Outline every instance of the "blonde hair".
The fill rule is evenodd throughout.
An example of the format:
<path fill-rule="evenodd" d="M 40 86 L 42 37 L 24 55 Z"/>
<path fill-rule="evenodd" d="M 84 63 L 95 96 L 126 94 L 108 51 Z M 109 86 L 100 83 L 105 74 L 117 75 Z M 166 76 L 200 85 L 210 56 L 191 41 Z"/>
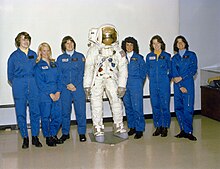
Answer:
<path fill-rule="evenodd" d="M 36 64 L 37 63 L 42 59 L 42 55 L 41 52 L 44 47 L 47 47 L 49 50 L 50 51 L 49 58 L 50 61 L 54 61 L 54 59 L 52 57 L 52 52 L 51 48 L 49 44 L 45 42 L 44 42 L 39 45 L 37 54 L 38 56 L 36 60 Z"/>

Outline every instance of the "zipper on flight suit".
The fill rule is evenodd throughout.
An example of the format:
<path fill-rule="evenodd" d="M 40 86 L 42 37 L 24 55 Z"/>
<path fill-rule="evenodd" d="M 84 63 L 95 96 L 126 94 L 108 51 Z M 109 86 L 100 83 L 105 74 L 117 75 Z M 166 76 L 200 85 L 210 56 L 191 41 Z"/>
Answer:
<path fill-rule="evenodd" d="M 188 95 L 188 106 L 190 106 L 190 95 Z"/>
<path fill-rule="evenodd" d="M 71 71 L 71 67 L 72 59 L 69 59 L 70 69 L 70 84 L 72 80 L 71 75 L 72 75 Z"/>

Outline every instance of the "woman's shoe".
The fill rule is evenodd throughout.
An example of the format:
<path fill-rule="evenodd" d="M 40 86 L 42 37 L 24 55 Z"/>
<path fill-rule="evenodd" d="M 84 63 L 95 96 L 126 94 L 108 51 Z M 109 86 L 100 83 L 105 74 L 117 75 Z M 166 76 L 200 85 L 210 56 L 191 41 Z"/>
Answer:
<path fill-rule="evenodd" d="M 162 127 L 157 127 L 155 131 L 152 136 L 159 136 L 160 135 L 162 131 Z"/>
<path fill-rule="evenodd" d="M 161 133 L 161 137 L 166 137 L 168 132 L 167 128 L 166 127 L 162 127 Z"/>
<path fill-rule="evenodd" d="M 134 139 L 139 139 L 143 136 L 143 132 L 141 131 L 137 131 L 134 137 Z"/>

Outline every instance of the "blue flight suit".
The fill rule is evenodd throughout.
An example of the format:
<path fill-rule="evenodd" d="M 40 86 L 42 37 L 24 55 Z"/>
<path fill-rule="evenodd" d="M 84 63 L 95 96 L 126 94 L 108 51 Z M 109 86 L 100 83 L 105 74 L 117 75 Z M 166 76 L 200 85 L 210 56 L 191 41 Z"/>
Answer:
<path fill-rule="evenodd" d="M 195 53 L 190 51 L 186 50 L 182 58 L 179 53 L 175 54 L 172 59 L 172 73 L 173 77 L 182 77 L 182 80 L 178 83 L 174 83 L 174 103 L 175 111 L 178 121 L 181 130 L 184 130 L 185 133 L 192 133 L 193 129 L 192 123 L 193 124 L 194 103 L 194 97 L 195 93 L 194 88 L 194 80 L 193 76 L 196 74 L 197 70 L 197 57 Z M 181 87 L 185 87 L 187 89 L 187 93 L 182 93 L 180 90 Z"/>
<path fill-rule="evenodd" d="M 154 125 L 156 128 L 161 127 L 169 128 L 171 120 L 170 109 L 170 90 L 171 70 L 171 55 L 168 53 L 164 51 L 163 50 L 157 59 L 157 55 L 153 52 L 149 53 L 146 58 L 147 72 L 148 77 L 149 79 L 150 97 L 152 108 Z"/>
<path fill-rule="evenodd" d="M 15 108 L 18 126 L 20 130 L 22 138 L 27 137 L 28 137 L 27 123 L 26 118 L 26 114 L 27 104 L 29 104 L 30 120 L 32 136 L 38 136 L 39 132 L 40 122 L 40 115 L 38 103 L 38 90 L 34 76 L 34 67 L 36 63 L 36 60 L 37 56 L 35 52 L 29 49 L 27 55 L 18 48 L 18 49 L 11 54 L 8 60 L 8 68 L 7 70 L 8 80 L 12 87 L 13 96 L 15 104 Z"/>
<path fill-rule="evenodd" d="M 56 63 L 51 61 L 49 66 L 48 63 L 41 59 L 36 65 L 35 68 L 35 76 L 38 88 L 39 88 L 39 98 L 41 117 L 41 121 L 42 129 L 44 137 L 56 136 L 61 124 L 62 118 L 62 110 L 61 99 L 58 100 L 54 102 L 51 98 L 50 95 L 51 93 L 55 94 L 57 92 L 61 92 L 61 77 L 59 73 L 58 68 Z"/>
<path fill-rule="evenodd" d="M 123 98 L 124 105 L 127 118 L 128 128 L 135 128 L 136 131 L 144 131 L 145 129 L 145 120 L 143 110 L 143 87 L 146 76 L 146 67 L 145 62 L 142 56 L 134 52 L 128 64 L 128 76 L 126 88 L 126 92 Z"/>
<path fill-rule="evenodd" d="M 61 95 L 62 107 L 62 134 L 67 135 L 69 134 L 72 108 L 72 101 L 73 101 L 76 118 L 78 126 L 78 133 L 81 134 L 85 134 L 86 132 L 86 98 L 83 86 L 84 69 L 85 65 L 85 59 L 84 55 L 78 52 L 74 51 L 73 55 L 71 56 L 66 53 L 64 53 L 58 57 L 57 62 L 62 75 L 61 79 L 62 83 L 62 91 Z M 67 85 L 69 84 L 71 83 L 76 87 L 76 91 L 71 91 L 67 89 Z"/>

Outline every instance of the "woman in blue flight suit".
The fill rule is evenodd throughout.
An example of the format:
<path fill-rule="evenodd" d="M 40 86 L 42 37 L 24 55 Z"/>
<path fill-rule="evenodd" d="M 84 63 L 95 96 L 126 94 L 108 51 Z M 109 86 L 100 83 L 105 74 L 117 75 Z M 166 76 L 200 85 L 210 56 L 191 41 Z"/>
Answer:
<path fill-rule="evenodd" d="M 85 63 L 85 59 L 84 55 L 76 51 L 75 52 L 76 44 L 72 37 L 68 36 L 67 36 L 65 37 L 64 37 L 61 44 L 61 48 L 63 52 L 63 54 L 58 57 L 57 62 L 59 66 L 59 69 L 62 75 L 61 79 L 62 83 L 62 91 L 61 95 L 62 107 L 62 135 L 60 139 L 64 141 L 70 138 L 69 134 L 72 108 L 72 101 L 73 101 L 78 127 L 79 138 L 81 142 L 87 141 L 86 140 L 86 135 L 85 137 L 86 129 L 86 99 L 84 90 L 83 85 L 83 80 Z"/>
<path fill-rule="evenodd" d="M 174 104 L 175 112 L 177 117 L 181 132 L 177 135 L 174 137 L 181 138 L 188 138 L 189 140 L 196 141 L 197 139 L 193 134 L 193 124 L 194 102 L 195 93 L 194 88 L 194 76 L 197 72 L 197 57 L 195 53 L 191 51 L 188 50 L 189 46 L 187 40 L 182 36 L 177 36 L 174 42 L 174 46 L 173 44 L 175 54 L 172 59 L 172 73 L 174 84 Z"/>
<path fill-rule="evenodd" d="M 61 124 L 61 110 L 62 112 L 60 96 L 61 88 L 61 77 L 59 73 L 57 65 L 54 61 L 51 56 L 52 54 L 51 48 L 48 44 L 44 42 L 39 45 L 38 52 L 38 57 L 36 61 L 37 63 L 35 67 L 35 74 L 37 85 L 39 89 L 39 99 L 40 105 L 41 119 L 42 131 L 45 138 L 46 136 L 46 144 L 49 146 L 56 146 L 56 144 L 61 144 L 64 142 L 56 137 Z"/>
<path fill-rule="evenodd" d="M 153 136 L 157 136 L 161 135 L 161 137 L 166 137 L 168 132 L 168 128 L 170 127 L 171 118 L 170 111 L 170 91 L 171 69 L 171 56 L 169 53 L 165 52 L 165 44 L 162 39 L 159 35 L 154 35 L 150 41 L 150 48 L 151 52 L 147 55 L 146 60 L 147 70 L 147 74 L 149 79 L 150 97 L 152 107 L 153 115 L 154 126 L 156 127 L 156 131 L 153 134 Z"/>
<path fill-rule="evenodd" d="M 38 104 L 38 89 L 35 81 L 34 74 L 34 67 L 36 63 L 37 54 L 29 48 L 31 41 L 30 35 L 26 32 L 20 32 L 15 39 L 15 43 L 17 47 L 17 50 L 13 52 L 10 56 L 8 60 L 8 67 L 7 74 L 9 83 L 12 85 L 13 99 L 14 97 L 16 115 L 18 124 L 23 140 L 22 148 L 25 149 L 29 147 L 29 140 L 27 127 L 26 114 L 27 104 L 29 104 L 30 119 L 32 138 L 32 145 L 35 145 L 37 147 L 43 147 L 38 138 L 40 123 L 40 114 Z"/>
<path fill-rule="evenodd" d="M 126 53 L 127 58 L 129 62 L 128 65 L 128 77 L 126 89 L 126 92 L 123 98 L 124 105 L 127 118 L 128 126 L 130 129 L 128 133 L 129 136 L 135 134 L 134 138 L 137 139 L 141 138 L 143 136 L 143 132 L 145 129 L 145 122 L 143 110 L 143 87 L 146 76 L 146 67 L 145 62 L 142 55 L 139 54 L 139 50 L 137 40 L 132 37 L 127 37 L 122 43 L 122 48 Z"/>

